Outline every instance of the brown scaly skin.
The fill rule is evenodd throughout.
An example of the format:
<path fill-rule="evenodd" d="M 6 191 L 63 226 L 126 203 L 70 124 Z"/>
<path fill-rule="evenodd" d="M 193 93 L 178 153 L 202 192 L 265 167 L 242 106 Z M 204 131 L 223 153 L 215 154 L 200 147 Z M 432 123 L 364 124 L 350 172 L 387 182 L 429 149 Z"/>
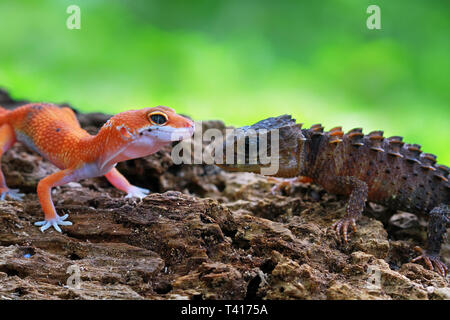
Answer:
<path fill-rule="evenodd" d="M 260 163 L 249 164 L 249 141 L 245 136 L 250 128 L 260 133 L 262 128 L 268 131 L 267 136 L 270 137 L 274 130 L 278 130 L 279 138 L 279 171 L 272 176 L 289 178 L 300 176 L 305 180 L 309 179 L 331 193 L 349 196 L 345 217 L 333 225 L 339 237 L 348 242 L 348 229 L 356 230 L 356 221 L 363 212 L 366 201 L 377 203 L 392 209 L 410 212 L 427 216 L 429 221 L 427 243 L 425 249 L 416 248 L 420 255 L 411 262 L 423 259 L 428 268 L 445 276 L 448 270 L 446 265 L 440 261 L 439 254 L 448 222 L 450 221 L 450 198 L 449 167 L 436 164 L 436 156 L 420 151 L 420 145 L 403 143 L 401 137 L 384 138 L 381 130 L 364 135 L 359 127 L 344 134 L 341 127 L 336 127 L 325 133 L 321 125 L 315 125 L 308 129 L 301 129 L 301 124 L 297 124 L 289 115 L 266 119 L 251 126 L 237 129 L 223 144 L 223 154 L 226 155 L 226 148 L 234 145 L 235 161 L 238 157 L 236 147 L 241 139 L 245 139 L 245 155 L 246 163 L 238 164 L 217 164 L 226 171 L 243 171 L 259 173 L 262 167 L 269 167 Z M 268 149 L 270 154 L 271 145 L 268 137 Z"/>

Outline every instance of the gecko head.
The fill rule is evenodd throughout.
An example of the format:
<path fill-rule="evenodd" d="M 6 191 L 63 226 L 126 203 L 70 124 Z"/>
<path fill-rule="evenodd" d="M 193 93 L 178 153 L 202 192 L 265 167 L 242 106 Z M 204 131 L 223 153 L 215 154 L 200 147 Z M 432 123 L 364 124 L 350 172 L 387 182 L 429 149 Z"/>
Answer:
<path fill-rule="evenodd" d="M 177 114 L 173 109 L 162 106 L 126 111 L 118 114 L 112 118 L 104 126 L 110 126 L 116 129 L 124 140 L 153 144 L 154 142 L 165 143 L 177 141 L 191 137 L 194 131 L 194 122 L 187 118 Z"/>
<path fill-rule="evenodd" d="M 129 110 L 115 115 L 106 122 L 94 138 L 95 143 L 101 146 L 102 153 L 98 157 L 98 161 L 101 168 L 110 168 L 115 164 L 122 161 L 139 158 L 153 154 L 169 143 L 191 137 L 194 131 L 194 124 L 191 120 L 177 114 L 173 109 L 167 107 L 160 106 L 152 108 L 145 108 L 137 110 Z M 86 139 L 87 143 L 92 143 L 90 139 Z"/>
<path fill-rule="evenodd" d="M 174 110 L 170 108 L 162 106 L 148 109 L 146 114 L 147 124 L 138 129 L 138 134 L 148 136 L 160 141 L 177 141 L 191 137 L 195 128 L 193 121 L 180 115 L 176 114 Z"/>
<path fill-rule="evenodd" d="M 235 129 L 227 135 L 223 143 L 220 147 L 219 145 L 222 163 L 215 164 L 226 171 L 241 171 L 257 173 L 267 175 L 273 175 L 286 177 L 298 175 L 298 169 L 302 162 L 301 157 L 304 138 L 301 129 L 301 124 L 296 124 L 295 119 L 292 119 L 290 115 L 283 115 L 278 117 L 272 117 L 258 122 L 251 126 L 246 126 Z"/>

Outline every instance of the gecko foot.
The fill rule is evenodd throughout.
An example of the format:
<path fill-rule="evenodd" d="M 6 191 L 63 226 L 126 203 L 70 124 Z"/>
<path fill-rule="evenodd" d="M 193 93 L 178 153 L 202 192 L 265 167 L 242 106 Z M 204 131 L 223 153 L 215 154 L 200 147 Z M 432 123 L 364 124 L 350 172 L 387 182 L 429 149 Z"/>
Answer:
<path fill-rule="evenodd" d="M 150 192 L 151 191 L 147 189 L 134 186 L 131 186 L 129 189 L 128 194 L 124 197 L 127 198 L 133 198 L 135 197 L 141 199 L 145 198 Z"/>
<path fill-rule="evenodd" d="M 337 233 L 339 239 L 340 241 L 343 237 L 344 243 L 348 243 L 348 230 L 350 225 L 351 227 L 353 232 L 356 232 L 356 221 L 354 218 L 348 217 L 344 217 L 344 218 L 338 221 L 332 225 L 332 227 Z"/>
<path fill-rule="evenodd" d="M 417 246 L 413 249 L 420 254 L 419 256 L 411 260 L 411 262 L 415 262 L 420 260 L 424 261 L 429 270 L 434 270 L 441 275 L 441 276 L 446 277 L 448 270 L 447 266 L 440 259 L 438 255 L 428 254 L 425 250 Z"/>
<path fill-rule="evenodd" d="M 6 189 L 6 191 L 1 191 L 0 200 L 0 201 L 4 201 L 5 199 L 5 197 L 7 197 L 13 200 L 20 201 L 21 201 L 24 196 L 24 194 L 19 192 L 19 189 Z"/>
<path fill-rule="evenodd" d="M 64 214 L 66 215 L 59 217 L 61 216 L 56 215 L 56 218 L 51 219 L 49 220 L 39 221 L 34 223 L 35 226 L 40 226 L 40 231 L 43 232 L 49 228 L 52 227 L 58 232 L 62 232 L 62 231 L 59 226 L 60 225 L 64 226 L 71 225 L 72 225 L 72 222 L 68 221 L 63 221 L 68 218 L 68 214 Z"/>

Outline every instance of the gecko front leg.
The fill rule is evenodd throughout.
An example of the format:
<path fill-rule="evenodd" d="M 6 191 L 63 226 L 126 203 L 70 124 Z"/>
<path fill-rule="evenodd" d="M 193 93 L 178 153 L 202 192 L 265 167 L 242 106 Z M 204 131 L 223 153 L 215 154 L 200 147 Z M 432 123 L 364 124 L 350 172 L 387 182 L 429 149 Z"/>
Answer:
<path fill-rule="evenodd" d="M 126 192 L 127 194 L 124 198 L 131 198 L 136 197 L 140 199 L 144 198 L 149 194 L 150 190 L 143 188 L 138 187 L 130 184 L 126 178 L 115 168 L 112 168 L 105 176 L 110 183 L 115 187 L 120 190 Z"/>
<path fill-rule="evenodd" d="M 72 225 L 71 221 L 65 221 L 69 215 L 59 216 L 56 211 L 51 196 L 51 187 L 59 186 L 85 178 L 83 168 L 79 169 L 65 169 L 46 177 L 39 182 L 37 188 L 37 193 L 46 219 L 35 223 L 36 226 L 40 226 L 40 230 L 43 232 L 52 226 L 56 231 L 61 232 L 59 225 Z"/>

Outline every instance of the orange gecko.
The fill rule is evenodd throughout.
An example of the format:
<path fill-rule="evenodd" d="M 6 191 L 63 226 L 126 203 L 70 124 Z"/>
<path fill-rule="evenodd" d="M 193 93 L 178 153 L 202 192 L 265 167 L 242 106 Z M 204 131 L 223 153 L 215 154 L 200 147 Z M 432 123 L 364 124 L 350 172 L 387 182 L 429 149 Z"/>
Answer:
<path fill-rule="evenodd" d="M 37 193 L 46 219 L 35 223 L 42 232 L 51 227 L 61 232 L 59 225 L 72 225 L 66 219 L 69 215 L 59 216 L 56 211 L 51 196 L 51 188 L 87 178 L 105 176 L 110 183 L 118 189 L 127 193 L 126 197 L 137 197 L 142 199 L 148 194 L 149 190 L 131 185 L 127 180 L 115 167 L 118 162 L 147 156 L 156 152 L 173 141 L 178 141 L 192 136 L 194 129 L 194 122 L 175 113 L 173 109 L 162 106 L 126 111 L 113 116 L 102 126 L 97 135 L 93 136 L 81 128 L 73 111 L 69 108 L 61 108 L 53 104 L 33 103 L 25 105 L 13 110 L 7 110 L 0 107 L 0 158 L 16 141 L 20 141 L 57 166 L 61 170 L 40 180 L 37 186 Z M 8 197 L 14 200 L 20 200 L 24 196 L 16 189 L 9 189 L 6 184 L 4 176 L 0 168 L 0 201 Z"/>

